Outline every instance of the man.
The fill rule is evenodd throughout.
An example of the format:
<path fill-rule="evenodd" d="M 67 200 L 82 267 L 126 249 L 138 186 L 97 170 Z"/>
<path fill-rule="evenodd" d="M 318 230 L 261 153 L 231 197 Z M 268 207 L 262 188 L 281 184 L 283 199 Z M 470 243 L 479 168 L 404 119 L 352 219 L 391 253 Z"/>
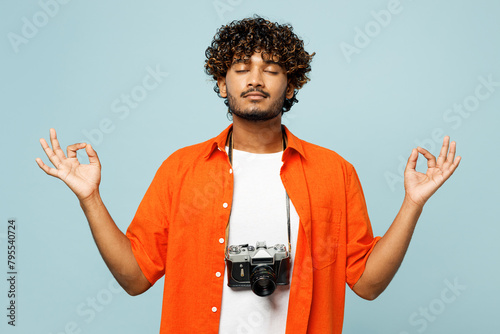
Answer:
<path fill-rule="evenodd" d="M 304 50 L 303 43 L 290 28 L 256 17 L 234 22 L 220 29 L 206 52 L 206 72 L 216 80 L 215 90 L 225 101 L 234 122 L 214 139 L 176 151 L 162 164 L 144 197 L 126 234 L 117 228 L 99 196 L 100 162 L 90 144 L 80 143 L 68 146 L 66 157 L 60 146 L 53 128 L 50 132 L 52 148 L 41 138 L 41 144 L 55 168 L 50 168 L 37 158 L 37 163 L 47 174 L 60 178 L 74 191 L 88 220 L 92 233 L 103 259 L 118 282 L 131 295 L 141 294 L 165 274 L 161 333 L 341 333 L 346 282 L 360 297 L 370 300 L 375 298 L 387 287 L 402 261 L 418 218 L 426 201 L 453 173 L 461 159 L 455 156 L 456 144 L 445 137 L 438 159 L 423 148 L 412 149 L 405 171 L 405 196 L 401 209 L 383 238 L 373 236 L 361 187 L 354 168 L 333 151 L 300 140 L 281 124 L 281 117 L 296 101 L 296 93 L 308 80 L 312 56 Z M 290 284 L 279 285 L 270 296 L 259 297 L 248 288 L 230 287 L 225 261 L 228 245 L 255 244 L 259 241 L 287 245 L 286 252 L 290 258 Z M 415 170 L 419 152 L 428 160 L 426 175 Z M 89 165 L 80 165 L 75 154 L 80 149 L 85 149 L 89 157 Z"/>

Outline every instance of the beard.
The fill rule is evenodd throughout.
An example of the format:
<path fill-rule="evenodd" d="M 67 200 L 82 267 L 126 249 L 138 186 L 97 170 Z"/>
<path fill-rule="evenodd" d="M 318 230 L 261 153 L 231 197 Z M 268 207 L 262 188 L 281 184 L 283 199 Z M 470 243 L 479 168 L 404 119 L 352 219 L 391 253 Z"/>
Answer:
<path fill-rule="evenodd" d="M 266 121 L 272 119 L 276 117 L 282 113 L 283 107 L 286 97 L 286 88 L 281 97 L 272 102 L 268 109 L 262 109 L 258 104 L 261 102 L 257 101 L 251 101 L 252 105 L 246 109 L 242 109 L 241 105 L 238 103 L 236 98 L 228 92 L 228 106 L 231 114 L 235 115 L 243 119 L 251 121 Z"/>

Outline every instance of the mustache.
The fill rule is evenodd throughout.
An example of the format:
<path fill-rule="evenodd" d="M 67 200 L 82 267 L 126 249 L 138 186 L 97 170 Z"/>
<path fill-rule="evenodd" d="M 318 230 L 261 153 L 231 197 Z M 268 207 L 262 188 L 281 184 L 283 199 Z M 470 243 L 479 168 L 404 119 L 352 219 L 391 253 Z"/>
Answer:
<path fill-rule="evenodd" d="M 244 97 L 245 95 L 250 93 L 253 92 L 258 92 L 266 96 L 267 97 L 271 96 L 270 95 L 270 94 L 261 90 L 261 89 L 252 88 L 250 89 L 249 90 L 242 93 L 241 93 L 240 97 Z"/>

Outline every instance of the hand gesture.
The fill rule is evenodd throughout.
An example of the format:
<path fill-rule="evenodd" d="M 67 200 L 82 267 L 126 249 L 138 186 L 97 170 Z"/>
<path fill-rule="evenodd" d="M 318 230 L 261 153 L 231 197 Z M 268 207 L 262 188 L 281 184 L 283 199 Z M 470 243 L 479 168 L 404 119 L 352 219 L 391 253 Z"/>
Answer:
<path fill-rule="evenodd" d="M 41 145 L 50 161 L 51 161 L 55 168 L 49 167 L 39 158 L 36 159 L 37 164 L 47 174 L 58 178 L 65 182 L 76 195 L 80 201 L 85 199 L 98 192 L 101 174 L 101 166 L 97 154 L 90 144 L 82 143 L 73 144 L 67 147 L 67 158 L 61 148 L 58 141 L 55 129 L 50 129 L 50 139 L 52 147 L 51 149 L 44 138 L 40 139 Z M 85 148 L 89 160 L 89 164 L 80 164 L 77 158 L 77 151 Z"/>
<path fill-rule="evenodd" d="M 443 140 L 443 144 L 438 159 L 425 149 L 420 147 L 413 149 L 408 161 L 404 174 L 404 184 L 407 197 L 416 204 L 422 206 L 453 173 L 460 163 L 461 157 L 459 156 L 455 158 L 456 148 L 456 142 L 449 143 L 450 139 L 447 135 Z M 420 152 L 427 160 L 427 170 L 425 174 L 416 171 L 417 158 Z"/>

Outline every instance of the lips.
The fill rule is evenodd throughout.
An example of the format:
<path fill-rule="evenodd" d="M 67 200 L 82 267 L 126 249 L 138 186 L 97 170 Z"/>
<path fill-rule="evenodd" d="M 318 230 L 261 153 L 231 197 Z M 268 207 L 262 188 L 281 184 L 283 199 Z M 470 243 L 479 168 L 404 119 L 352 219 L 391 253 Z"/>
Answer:
<path fill-rule="evenodd" d="M 266 95 L 262 94 L 264 93 L 256 92 L 252 92 L 244 95 L 245 98 L 254 99 L 261 99 L 266 98 Z"/>

